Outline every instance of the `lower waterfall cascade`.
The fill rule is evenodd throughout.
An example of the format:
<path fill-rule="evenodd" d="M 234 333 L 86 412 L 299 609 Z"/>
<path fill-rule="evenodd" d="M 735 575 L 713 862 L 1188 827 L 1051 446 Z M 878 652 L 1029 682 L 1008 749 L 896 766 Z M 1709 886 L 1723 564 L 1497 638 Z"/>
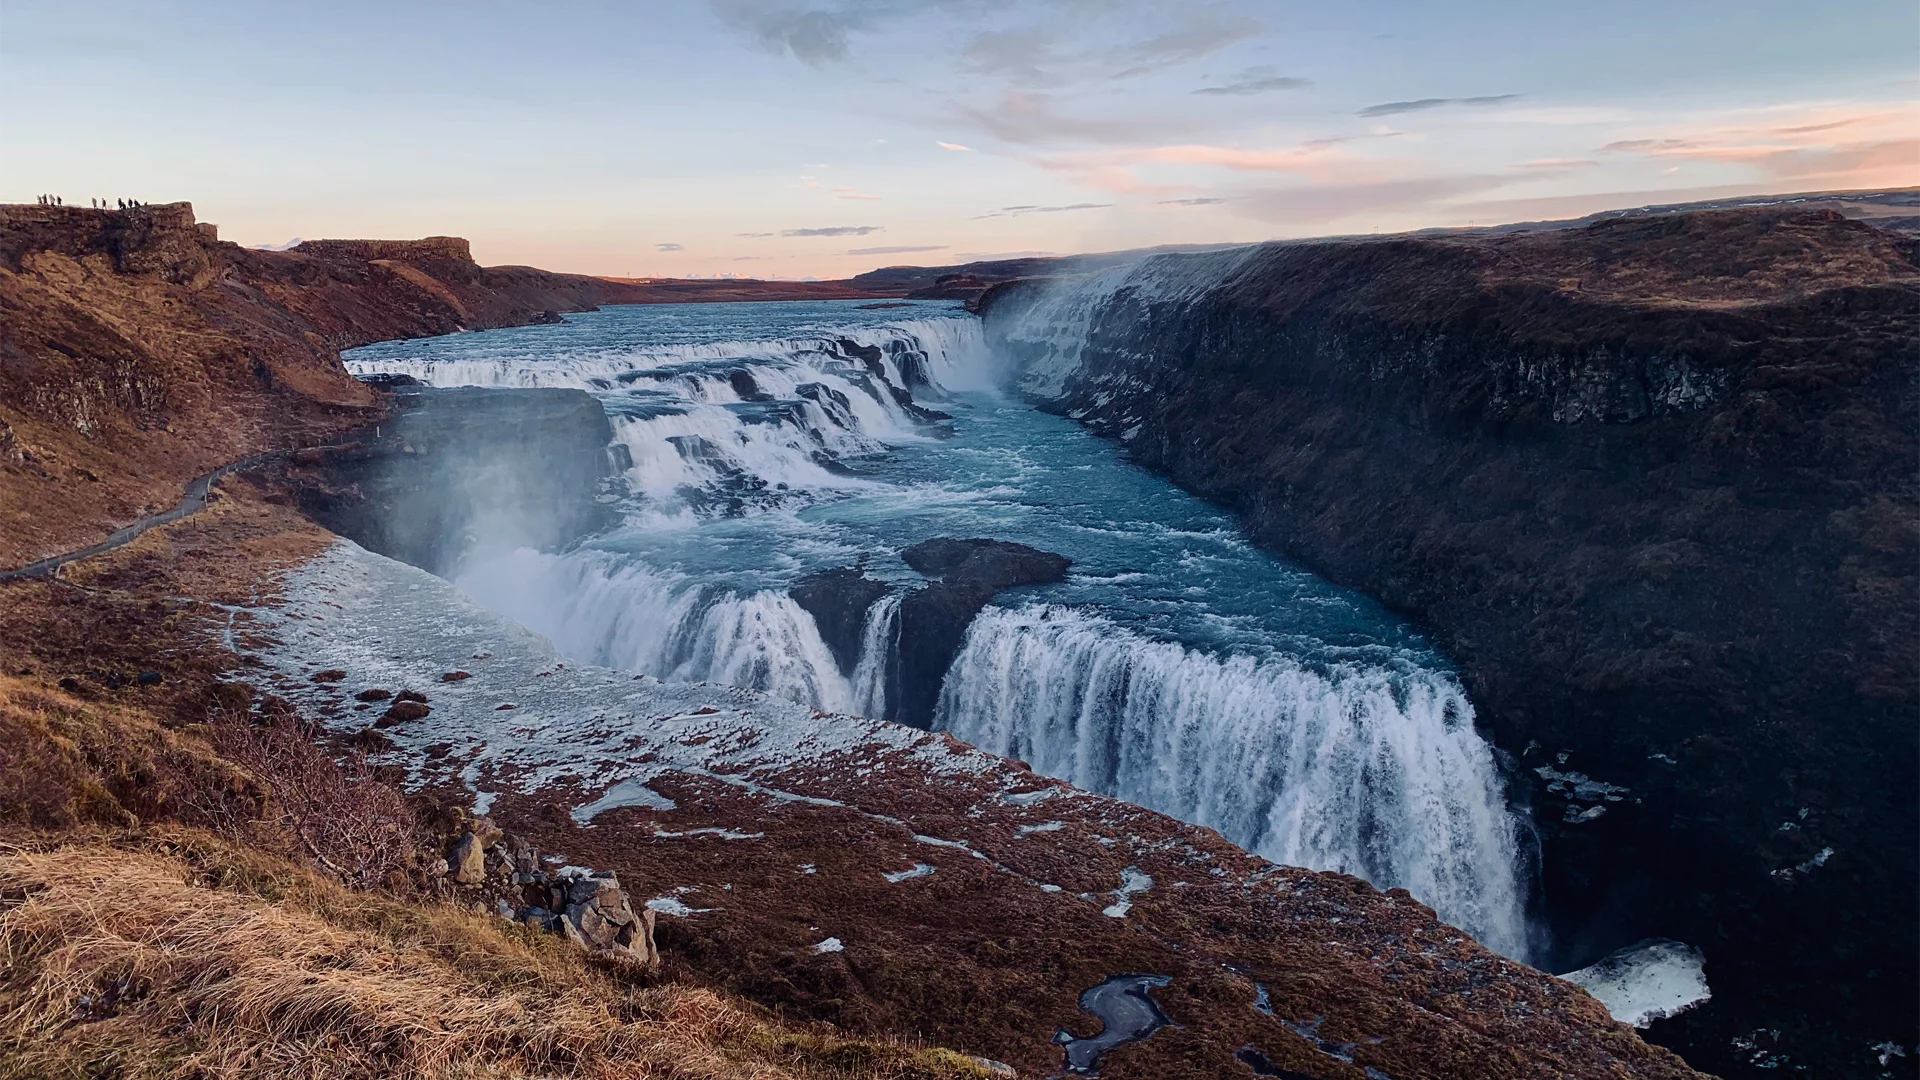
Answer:
<path fill-rule="evenodd" d="M 1523 820 L 1507 806 L 1503 776 L 1452 668 L 1416 632 L 1369 601 L 1250 546 L 1227 514 L 1126 463 L 1121 449 L 995 389 L 1010 369 L 971 317 L 941 302 L 884 310 L 825 303 L 620 306 L 542 326 L 368 346 L 346 356 L 355 374 L 401 373 L 435 386 L 559 386 L 586 389 L 608 410 L 625 487 L 622 525 L 563 554 L 477 545 L 455 578 L 472 599 L 550 638 L 566 657 L 670 679 L 745 685 L 828 711 L 884 716 L 896 678 L 901 597 L 927 582 L 898 558 L 900 549 L 931 537 L 991 537 L 1030 545 L 1074 560 L 1067 581 L 1001 592 L 972 622 L 940 689 L 934 724 L 983 749 L 1027 761 L 1036 770 L 1218 830 L 1230 841 L 1278 862 L 1356 874 L 1383 888 L 1402 887 L 1495 950 L 1523 960 L 1532 952 Z M 892 590 L 864 612 L 855 662 L 842 666 L 811 616 L 787 592 L 801 576 L 853 566 Z"/>

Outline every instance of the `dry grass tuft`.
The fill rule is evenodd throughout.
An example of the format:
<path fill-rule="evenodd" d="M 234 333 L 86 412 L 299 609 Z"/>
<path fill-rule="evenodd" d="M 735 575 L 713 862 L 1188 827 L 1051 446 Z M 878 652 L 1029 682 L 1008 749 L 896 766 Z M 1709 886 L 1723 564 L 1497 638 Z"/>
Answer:
<path fill-rule="evenodd" d="M 219 756 L 203 739 L 166 728 L 144 709 L 108 702 L 92 702 L 13 676 L 0 676 L 0 824 L 57 829 L 88 825 L 134 825 L 145 819 L 176 818 L 199 824 L 208 812 L 249 819 L 259 815 L 265 795 L 243 769 Z"/>
<path fill-rule="evenodd" d="M 183 831 L 166 836 L 83 841 L 49 850 L 0 850 L 0 1078 L 113 1076 L 123 1078 L 481 1078 L 850 1078 L 953 1080 L 986 1074 L 957 1055 L 785 1030 L 703 988 L 624 986 L 563 943 L 450 907 L 410 905 L 346 889 L 283 860 L 201 833 Z"/>

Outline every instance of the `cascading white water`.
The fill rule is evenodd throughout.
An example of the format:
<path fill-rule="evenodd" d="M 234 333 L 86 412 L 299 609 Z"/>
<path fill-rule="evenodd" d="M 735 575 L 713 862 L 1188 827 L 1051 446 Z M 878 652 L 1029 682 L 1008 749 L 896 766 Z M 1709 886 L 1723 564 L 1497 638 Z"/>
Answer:
<path fill-rule="evenodd" d="M 892 660 L 898 656 L 899 614 L 901 596 L 897 593 L 881 598 L 869 611 L 861 638 L 859 659 L 851 679 L 851 687 L 858 714 L 870 717 L 884 717 L 891 690 Z"/>
<path fill-rule="evenodd" d="M 585 551 L 559 557 L 520 548 L 470 565 L 456 581 L 476 601 L 548 636 L 563 654 L 586 663 L 648 673 L 670 681 L 715 682 L 750 687 L 832 711 L 862 712 L 863 698 L 837 668 L 811 617 L 783 592 L 757 591 L 742 595 L 632 563 L 623 564 L 608 553 Z"/>
<path fill-rule="evenodd" d="M 882 452 L 891 444 L 919 438 L 919 420 L 897 395 L 919 380 L 938 393 L 944 378 L 964 386 L 982 368 L 983 340 L 976 321 L 949 318 L 902 321 L 865 346 L 879 353 L 871 362 L 849 356 L 842 336 L 589 350 L 583 355 L 531 358 L 516 353 L 491 359 L 351 358 L 347 366 L 357 375 L 407 375 L 429 385 L 584 389 L 598 394 L 608 408 L 616 440 L 632 461 L 624 476 L 632 492 L 647 498 L 653 513 L 675 515 L 689 503 L 733 509 L 790 505 L 819 492 L 854 490 L 871 485 L 837 466 L 844 459 Z"/>
<path fill-rule="evenodd" d="M 1471 706 L 1456 681 L 1439 671 L 1343 666 L 1319 673 L 1286 658 L 1215 657 L 1127 632 L 1104 619 L 1056 606 L 1032 605 L 1013 610 L 990 608 L 975 621 L 944 685 L 936 722 L 966 742 L 1029 762 L 1037 770 L 1216 829 L 1232 842 L 1281 863 L 1353 873 L 1383 887 L 1402 886 L 1490 946 L 1509 955 L 1526 955 L 1528 943 L 1514 826 L 1489 747 L 1473 731 Z"/>

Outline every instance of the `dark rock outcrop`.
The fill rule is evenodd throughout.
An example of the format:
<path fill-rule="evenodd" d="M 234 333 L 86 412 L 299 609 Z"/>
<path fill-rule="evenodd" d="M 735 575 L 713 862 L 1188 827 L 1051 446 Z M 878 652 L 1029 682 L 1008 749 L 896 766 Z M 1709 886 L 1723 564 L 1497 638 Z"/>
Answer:
<path fill-rule="evenodd" d="M 950 585 L 973 585 L 995 590 L 1020 586 L 1054 583 L 1063 580 L 1072 561 L 1063 556 L 1021 544 L 988 539 L 933 538 L 909 547 L 900 552 L 902 559 L 917 572 Z"/>
<path fill-rule="evenodd" d="M 1125 442 L 1137 461 L 1242 512 L 1255 538 L 1418 619 L 1459 664 L 1486 730 L 1512 757 L 1542 834 L 1544 890 L 1562 971 L 1643 937 L 1674 937 L 1705 949 L 1714 1000 L 1651 1030 L 1702 1068 L 1745 1076 L 1753 1065 L 1729 1049 L 1758 1028 L 1778 1031 L 1777 1052 L 1840 1076 L 1880 1075 L 1870 1043 L 1915 1044 L 1916 745 L 1920 419 L 1920 277 L 1914 242 L 1826 212 L 1737 211 L 1621 220 L 1550 234 L 1284 244 L 1219 256 L 1163 256 L 1156 278 L 1187 272 L 1191 288 L 1164 300 L 1145 285 L 1108 294 L 1091 322 L 1080 368 L 1047 404 Z M 1041 287 L 1012 284 L 986 297 L 988 333 L 1005 337 Z"/>
<path fill-rule="evenodd" d="M 819 632 L 844 674 L 852 674 L 858 662 L 866 619 L 873 605 L 892 591 L 885 583 L 869 578 L 858 568 L 842 568 L 811 574 L 799 580 L 789 590 L 790 597 L 812 616 Z"/>
<path fill-rule="evenodd" d="M 901 553 L 906 563 L 936 582 L 906 595 L 900 603 L 896 691 L 888 695 L 889 720 L 927 729 L 932 724 L 941 686 L 974 618 L 1001 589 L 1063 581 L 1070 559 L 1024 545 L 996 540 L 935 538 L 909 547 Z"/>
<path fill-rule="evenodd" d="M 933 582 L 904 594 L 899 605 L 896 645 L 883 676 L 887 687 L 885 720 L 930 729 L 944 678 L 974 618 L 1001 589 L 1063 581 L 1071 559 L 1025 545 L 998 540 L 934 538 L 903 549 L 902 560 Z M 851 674 L 858 665 L 866 622 L 872 606 L 894 590 L 887 584 L 866 576 L 863 568 L 842 568 L 809 575 L 797 581 L 788 594 L 810 614 L 843 673 Z"/>

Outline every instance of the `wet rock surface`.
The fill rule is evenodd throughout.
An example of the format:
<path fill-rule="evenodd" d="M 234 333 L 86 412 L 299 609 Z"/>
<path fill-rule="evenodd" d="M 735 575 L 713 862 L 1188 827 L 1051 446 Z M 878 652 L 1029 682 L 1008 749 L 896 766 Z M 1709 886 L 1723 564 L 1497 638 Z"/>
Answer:
<path fill-rule="evenodd" d="M 618 521 L 609 504 L 618 492 L 616 463 L 607 450 L 613 434 L 604 410 L 584 391 L 560 389 L 401 388 L 393 391 L 394 414 L 374 432 L 364 432 L 351 446 L 298 453 L 285 470 L 286 483 L 301 510 L 330 530 L 381 553 L 443 575 L 453 573 L 479 533 L 505 545 L 557 550 Z"/>
<path fill-rule="evenodd" d="M 873 605 L 892 592 L 891 586 L 868 577 L 860 568 L 841 568 L 812 574 L 800 579 L 789 590 L 790 597 L 812 616 L 821 636 L 832 653 L 843 674 L 852 674 L 858 662 L 862 636 L 868 614 Z"/>
<path fill-rule="evenodd" d="M 901 559 L 932 582 L 903 594 L 898 615 L 898 651 L 890 660 L 886 719 L 924 729 L 932 725 L 941 685 L 976 615 L 1003 589 L 1062 581 L 1072 561 L 1063 556 L 1018 543 L 988 539 L 931 538 L 901 550 Z M 895 589 L 857 567 L 820 572 L 799 580 L 789 594 L 812 617 L 843 673 L 852 673 L 858 663 L 868 612 Z"/>
<path fill-rule="evenodd" d="M 1642 937 L 1672 937 L 1705 950 L 1713 1001 L 1649 1029 L 1711 1070 L 1762 1076 L 1735 1042 L 1774 1029 L 1786 1057 L 1843 1076 L 1881 1076 L 1872 1044 L 1916 1042 L 1916 705 L 1920 703 L 1920 528 L 1914 461 L 1920 454 L 1920 276 L 1913 242 L 1825 212 L 1740 211 L 1614 221 L 1552 234 L 1271 245 L 1225 256 L 1161 256 L 1155 274 L 1209 284 L 1162 301 L 1150 285 L 1113 291 L 1093 312 L 1080 367 L 1047 404 L 1124 443 L 1138 462 L 1242 512 L 1254 537 L 1338 582 L 1361 588 L 1421 622 L 1460 666 L 1484 727 L 1517 766 L 1517 795 L 1534 807 L 1558 968 L 1571 970 Z M 986 297 L 988 334 L 1012 332 L 1042 287 L 1009 285 Z"/>
<path fill-rule="evenodd" d="M 901 552 L 902 559 L 916 571 L 950 585 L 984 587 L 993 590 L 1026 585 L 1047 584 L 1063 580 L 1072 561 L 1062 556 L 1018 543 L 987 539 L 934 538 L 908 547 Z"/>
<path fill-rule="evenodd" d="M 935 538 L 909 547 L 900 553 L 909 566 L 936 581 L 903 597 L 899 614 L 898 693 L 889 696 L 889 719 L 920 728 L 931 728 L 941 686 L 974 618 L 1001 589 L 1062 581 L 1071 560 L 1021 544 L 995 540 Z"/>

